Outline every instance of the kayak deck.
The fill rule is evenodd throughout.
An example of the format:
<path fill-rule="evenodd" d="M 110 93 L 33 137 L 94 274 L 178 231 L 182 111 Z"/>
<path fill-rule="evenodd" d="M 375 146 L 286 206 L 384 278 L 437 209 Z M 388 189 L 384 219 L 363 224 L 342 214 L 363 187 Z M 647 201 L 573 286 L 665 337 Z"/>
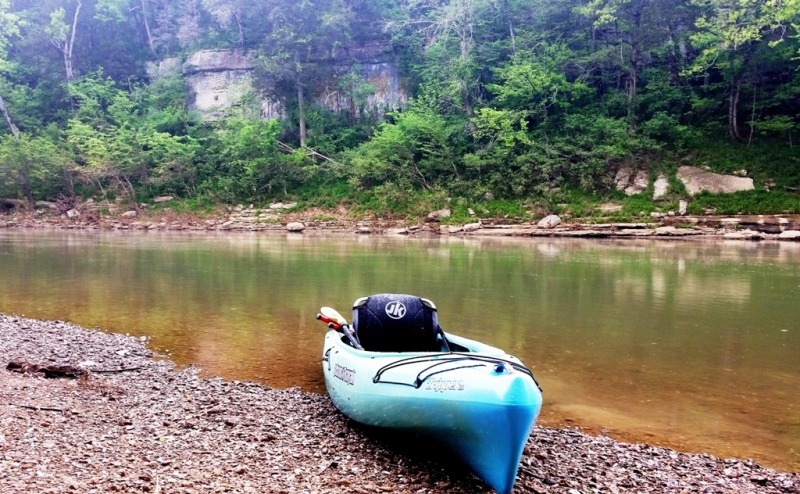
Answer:
<path fill-rule="evenodd" d="M 515 358 L 494 347 L 454 335 L 446 334 L 451 352 L 372 352 L 356 349 L 346 343 L 338 332 L 332 331 L 325 336 L 323 367 L 327 389 L 334 404 L 343 413 L 355 421 L 368 425 L 414 432 L 434 439 L 449 447 L 482 478 L 499 493 L 505 494 L 512 489 L 522 451 L 541 407 L 541 392 L 530 371 Z"/>

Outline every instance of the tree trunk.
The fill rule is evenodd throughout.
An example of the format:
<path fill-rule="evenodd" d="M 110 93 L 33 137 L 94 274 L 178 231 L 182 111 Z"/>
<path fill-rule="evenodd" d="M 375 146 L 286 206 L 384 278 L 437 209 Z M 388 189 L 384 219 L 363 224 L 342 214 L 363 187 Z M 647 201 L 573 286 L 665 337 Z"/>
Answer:
<path fill-rule="evenodd" d="M 729 136 L 733 142 L 741 140 L 741 137 L 738 126 L 738 106 L 740 97 L 741 85 L 741 77 L 737 75 L 733 79 L 731 85 L 729 98 L 728 121 Z"/>
<path fill-rule="evenodd" d="M 303 85 L 299 78 L 296 82 L 296 87 L 298 102 L 299 134 L 300 132 L 300 146 L 305 148 L 307 140 L 307 133 L 305 115 L 305 107 Z"/>
<path fill-rule="evenodd" d="M 147 13 L 146 9 L 145 0 L 140 0 L 143 22 L 145 29 L 146 34 L 149 48 L 156 59 L 160 60 L 155 47 L 155 44 L 149 24 Z"/>
<path fill-rule="evenodd" d="M 8 111 L 2 96 L 0 96 L 0 111 L 3 115 L 10 128 L 12 134 L 15 138 L 19 138 L 20 131 L 13 121 Z"/>
<path fill-rule="evenodd" d="M 516 57 L 516 38 L 508 0 L 503 0 L 502 3 L 503 15 L 506 20 L 509 34 L 509 38 L 511 43 L 511 50 L 512 56 Z"/>
<path fill-rule="evenodd" d="M 68 40 L 64 42 L 63 52 L 64 58 L 66 77 L 67 82 L 71 82 L 74 78 L 73 59 L 73 52 L 79 15 L 82 5 L 82 1 L 78 0 L 72 23 L 70 36 Z"/>
<path fill-rule="evenodd" d="M 241 16 L 239 12 L 236 12 L 234 15 L 237 24 L 238 32 L 238 44 L 242 49 L 244 46 L 244 40 L 243 27 L 241 21 Z"/>

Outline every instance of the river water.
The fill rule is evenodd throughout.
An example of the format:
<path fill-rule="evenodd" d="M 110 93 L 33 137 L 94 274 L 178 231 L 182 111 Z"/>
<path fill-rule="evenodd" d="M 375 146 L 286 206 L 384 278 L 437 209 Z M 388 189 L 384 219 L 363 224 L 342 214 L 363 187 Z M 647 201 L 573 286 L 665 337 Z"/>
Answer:
<path fill-rule="evenodd" d="M 241 380 L 255 380 L 276 387 L 298 386 L 310 391 L 325 392 L 319 360 L 325 327 L 314 319 L 319 306 L 331 305 L 347 316 L 354 299 L 379 292 L 415 293 L 435 301 L 444 330 L 496 345 L 517 356 L 533 370 L 544 390 L 543 425 L 575 426 L 625 440 L 665 445 L 682 450 L 751 458 L 778 469 L 800 471 L 800 244 L 702 241 L 581 241 L 569 240 L 353 237 L 349 236 L 237 234 L 228 235 L 78 232 L 21 232 L 0 230 L 0 312 L 68 321 L 108 331 L 150 336 L 154 349 L 167 352 L 181 365 L 196 365 L 208 374 Z"/>

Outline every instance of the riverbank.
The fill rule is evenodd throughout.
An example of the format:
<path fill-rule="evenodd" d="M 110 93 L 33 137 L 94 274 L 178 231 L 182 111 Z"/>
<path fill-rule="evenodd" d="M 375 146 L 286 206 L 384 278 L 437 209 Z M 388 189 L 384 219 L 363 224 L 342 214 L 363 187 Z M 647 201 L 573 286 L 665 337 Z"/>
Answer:
<path fill-rule="evenodd" d="M 364 492 L 463 493 L 489 492 L 486 486 L 460 465 L 444 461 L 421 437 L 414 442 L 358 427 L 338 413 L 325 395 L 308 394 L 297 389 L 277 390 L 253 383 L 200 378 L 195 368 L 178 369 L 168 359 L 151 351 L 142 339 L 81 328 L 64 322 L 43 321 L 0 315 L 0 492 L 315 492 L 338 493 Z M 624 444 L 602 436 L 592 437 L 573 430 L 536 428 L 526 447 L 515 492 L 733 492 L 800 493 L 800 475 L 766 469 L 749 460 L 726 460 L 703 454 L 688 454 L 641 444 Z M 22 360 L 45 365 L 66 364 L 88 370 L 88 375 L 77 379 L 51 379 L 4 370 L 8 362 Z"/>
<path fill-rule="evenodd" d="M 326 210 L 314 209 L 298 211 L 279 203 L 278 207 L 262 209 L 242 206 L 232 207 L 202 216 L 189 213 L 177 213 L 169 209 L 146 209 L 126 211 L 120 214 L 101 214 L 92 209 L 57 216 L 46 210 L 0 215 L 0 228 L 158 231 L 302 232 L 315 231 L 362 234 L 471 236 L 469 237 L 523 237 L 602 238 L 710 238 L 740 240 L 800 241 L 800 215 L 740 215 L 736 216 L 661 214 L 651 216 L 648 221 L 628 222 L 613 221 L 613 217 L 576 218 L 565 221 L 555 215 L 536 221 L 526 221 L 516 218 L 485 218 L 475 217 L 464 223 L 455 223 L 449 220 L 449 210 L 432 212 L 425 220 L 378 218 L 353 220 L 346 210 Z"/>

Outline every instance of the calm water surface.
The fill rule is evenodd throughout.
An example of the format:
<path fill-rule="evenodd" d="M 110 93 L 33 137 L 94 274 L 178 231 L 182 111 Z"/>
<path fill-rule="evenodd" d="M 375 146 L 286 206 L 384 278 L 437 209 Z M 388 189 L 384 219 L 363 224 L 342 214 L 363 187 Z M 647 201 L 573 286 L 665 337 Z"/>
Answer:
<path fill-rule="evenodd" d="M 154 349 L 170 352 L 179 364 L 195 364 L 211 374 L 242 380 L 256 380 L 278 387 L 298 386 L 311 391 L 324 392 L 320 358 L 324 328 L 314 317 L 320 305 L 332 305 L 346 315 L 356 297 L 377 292 L 413 292 L 436 301 L 444 329 L 496 345 L 521 358 L 533 370 L 544 388 L 545 404 L 540 422 L 545 425 L 576 425 L 617 437 L 727 456 L 752 457 L 781 470 L 800 470 L 800 244 L 713 242 L 495 240 L 253 235 L 62 233 L 0 231 L 0 312 L 71 321 L 109 331 L 151 336 Z"/>

